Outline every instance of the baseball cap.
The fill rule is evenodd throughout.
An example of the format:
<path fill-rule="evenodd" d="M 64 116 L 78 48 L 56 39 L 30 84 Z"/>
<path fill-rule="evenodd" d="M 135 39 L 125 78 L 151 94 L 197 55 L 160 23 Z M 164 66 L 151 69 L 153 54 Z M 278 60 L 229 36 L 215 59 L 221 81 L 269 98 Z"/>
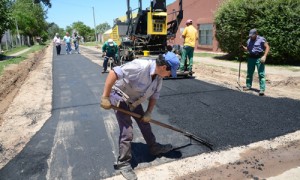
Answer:
<path fill-rule="evenodd" d="M 177 73 L 176 73 L 178 68 L 180 64 L 179 60 L 175 54 L 171 52 L 166 53 L 168 54 L 164 54 L 165 61 L 171 66 L 171 73 L 172 77 L 175 77 L 173 78 L 177 77 Z"/>
<path fill-rule="evenodd" d="M 257 34 L 257 30 L 255 29 L 251 29 L 249 32 L 249 37 L 250 37 Z"/>
<path fill-rule="evenodd" d="M 186 22 L 186 24 L 192 23 L 192 19 L 188 19 Z"/>
<path fill-rule="evenodd" d="M 113 40 L 112 39 L 108 39 L 108 41 L 107 41 L 109 45 L 109 46 L 113 46 L 114 44 L 113 45 Z"/>

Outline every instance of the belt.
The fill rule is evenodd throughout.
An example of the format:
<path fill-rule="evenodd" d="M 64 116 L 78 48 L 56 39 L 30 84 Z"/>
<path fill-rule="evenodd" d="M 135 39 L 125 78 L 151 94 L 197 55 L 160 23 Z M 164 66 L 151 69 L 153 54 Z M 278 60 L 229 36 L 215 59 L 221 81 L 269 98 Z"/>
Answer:
<path fill-rule="evenodd" d="M 260 54 L 249 54 L 249 57 L 252 58 L 261 58 L 263 55 L 263 53 L 258 53 Z"/>
<path fill-rule="evenodd" d="M 129 98 L 129 96 L 123 92 L 123 91 L 118 88 L 114 86 L 112 88 L 113 92 L 120 96 L 125 102 L 127 102 Z"/>

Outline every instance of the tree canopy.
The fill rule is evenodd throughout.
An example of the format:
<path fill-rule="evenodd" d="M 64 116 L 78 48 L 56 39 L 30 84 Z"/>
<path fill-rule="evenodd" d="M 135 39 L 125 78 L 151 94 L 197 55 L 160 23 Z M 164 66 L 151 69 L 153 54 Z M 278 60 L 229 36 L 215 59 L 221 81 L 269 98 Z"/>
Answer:
<path fill-rule="evenodd" d="M 1 38 L 4 33 L 7 29 L 9 29 L 13 22 L 13 20 L 11 10 L 11 5 L 10 0 L 0 0 L 0 12 L 1 16 L 0 21 L 0 41 L 1 39 Z"/>
<path fill-rule="evenodd" d="M 221 5 L 215 14 L 216 36 L 219 43 L 219 47 L 224 51 L 229 53 L 234 56 L 239 56 L 241 44 L 245 45 L 248 38 L 249 29 L 255 28 L 258 30 L 258 34 L 265 37 L 270 45 L 271 49 L 268 62 L 276 64 L 283 64 L 287 63 L 292 64 L 300 64 L 300 42 L 298 37 L 300 37 L 300 0 L 225 0 Z"/>
<path fill-rule="evenodd" d="M 107 22 L 104 23 L 102 23 L 96 26 L 96 29 L 97 33 L 103 34 L 104 32 L 112 28 L 111 27 Z"/>
<path fill-rule="evenodd" d="M 46 34 L 47 28 L 47 24 L 45 20 L 45 17 L 46 13 L 43 9 L 41 4 L 36 4 L 32 3 L 32 0 L 16 0 L 12 7 L 13 7 L 13 15 L 17 22 L 20 32 L 20 33 L 31 36 L 31 37 L 36 36 L 41 36 Z"/>

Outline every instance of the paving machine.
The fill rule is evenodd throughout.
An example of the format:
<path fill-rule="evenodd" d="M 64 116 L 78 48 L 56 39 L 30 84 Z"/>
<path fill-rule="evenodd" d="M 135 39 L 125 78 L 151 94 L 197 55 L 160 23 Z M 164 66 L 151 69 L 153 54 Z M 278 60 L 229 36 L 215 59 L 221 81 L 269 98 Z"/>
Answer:
<path fill-rule="evenodd" d="M 146 8 L 146 10 L 142 10 L 142 0 L 138 0 L 138 8 L 132 9 L 130 2 L 130 0 L 127 0 L 127 10 L 126 14 L 127 18 L 126 22 L 120 22 L 114 25 L 115 27 L 122 28 L 126 27 L 126 35 L 118 38 L 121 39 L 120 48 L 120 57 L 122 61 L 128 61 L 133 60 L 136 56 L 151 55 L 156 55 L 161 54 L 166 52 L 167 40 L 171 38 L 175 38 L 179 25 L 183 17 L 182 0 L 179 1 L 179 10 L 177 11 L 173 10 L 173 12 L 167 15 L 166 0 L 151 0 L 150 7 Z M 168 22 L 168 18 L 171 14 L 174 18 Z"/>

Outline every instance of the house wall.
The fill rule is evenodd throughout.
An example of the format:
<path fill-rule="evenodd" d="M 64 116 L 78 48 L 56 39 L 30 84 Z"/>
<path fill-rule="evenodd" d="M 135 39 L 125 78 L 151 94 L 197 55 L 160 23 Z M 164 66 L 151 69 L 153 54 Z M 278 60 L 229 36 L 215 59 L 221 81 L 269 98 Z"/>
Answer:
<path fill-rule="evenodd" d="M 193 20 L 193 26 L 198 30 L 200 25 L 203 24 L 212 24 L 214 23 L 214 13 L 222 0 L 182 0 L 183 10 L 183 18 L 182 20 L 175 39 L 169 41 L 169 44 L 176 44 L 183 45 L 183 39 L 181 36 L 182 31 L 185 27 L 186 20 L 191 19 Z M 195 49 L 210 51 L 220 51 L 220 49 L 218 49 L 218 43 L 215 37 L 214 38 L 215 30 L 215 26 L 213 25 L 213 32 L 212 45 L 200 45 L 198 40 L 196 44 Z M 175 11 L 179 10 L 179 0 L 177 0 L 171 4 L 167 6 L 167 10 L 168 14 L 170 14 L 175 8 Z M 171 20 L 176 17 L 172 15 L 167 15 L 170 22 Z M 200 35 L 199 33 L 199 37 L 200 39 Z"/>

